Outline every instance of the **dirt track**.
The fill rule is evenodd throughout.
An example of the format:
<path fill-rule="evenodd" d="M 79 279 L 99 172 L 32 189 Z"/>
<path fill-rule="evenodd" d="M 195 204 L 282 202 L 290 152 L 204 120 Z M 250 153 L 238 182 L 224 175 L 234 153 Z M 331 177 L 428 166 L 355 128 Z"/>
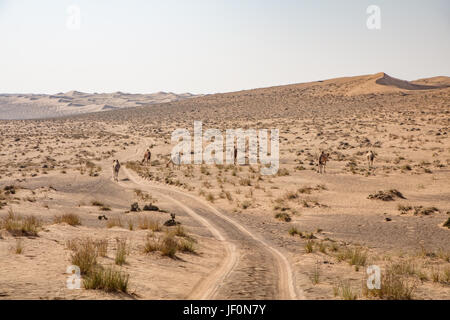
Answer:
<path fill-rule="evenodd" d="M 223 242 L 225 255 L 221 264 L 206 278 L 201 280 L 185 298 L 189 299 L 300 299 L 304 298 L 303 292 L 294 287 L 294 276 L 288 259 L 276 248 L 271 245 L 264 239 L 250 231 L 244 226 L 222 213 L 202 199 L 182 191 L 142 179 L 128 169 L 121 167 L 127 178 L 120 180 L 119 184 L 126 188 L 134 188 L 138 186 L 143 189 L 171 201 L 209 230 L 216 239 Z M 142 147 L 137 147 L 136 154 L 143 153 Z"/>

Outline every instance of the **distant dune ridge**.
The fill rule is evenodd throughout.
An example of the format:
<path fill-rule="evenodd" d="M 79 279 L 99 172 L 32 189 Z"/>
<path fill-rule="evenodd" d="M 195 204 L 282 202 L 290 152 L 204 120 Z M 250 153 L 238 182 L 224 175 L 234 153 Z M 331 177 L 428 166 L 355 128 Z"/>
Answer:
<path fill-rule="evenodd" d="M 70 91 L 66 93 L 59 93 L 55 95 L 37 94 L 0 94 L 0 119 L 8 120 L 17 119 L 37 119 L 57 117 L 79 114 L 106 111 L 118 109 L 129 108 L 167 102 L 172 102 L 196 96 L 189 93 L 178 94 L 161 92 L 150 94 L 131 94 L 119 92 L 112 93 L 92 94 L 75 91 Z"/>
<path fill-rule="evenodd" d="M 187 93 L 180 94 L 161 92 L 150 94 L 132 94 L 120 92 L 98 94 L 98 93 L 91 94 L 75 91 L 64 93 L 59 93 L 55 95 L 35 94 L 0 94 L 0 119 L 37 119 L 48 118 L 128 108 L 138 107 L 183 100 L 200 96 Z M 345 77 L 326 80 L 275 87 L 250 90 L 244 92 L 258 92 L 262 90 L 270 90 L 278 88 L 294 88 L 302 89 L 300 94 L 311 97 L 331 95 L 338 96 L 353 96 L 375 94 L 405 93 L 420 90 L 438 90 L 450 87 L 450 77 L 440 76 L 412 81 L 406 81 L 392 77 L 382 72 L 378 74 L 349 77 Z"/>

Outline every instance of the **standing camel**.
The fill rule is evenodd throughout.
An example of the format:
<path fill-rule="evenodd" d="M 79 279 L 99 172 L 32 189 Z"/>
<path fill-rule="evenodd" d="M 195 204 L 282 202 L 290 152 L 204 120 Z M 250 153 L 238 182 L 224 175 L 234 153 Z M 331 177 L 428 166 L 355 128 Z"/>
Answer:
<path fill-rule="evenodd" d="M 114 160 L 113 163 L 113 177 L 114 181 L 118 182 L 118 178 L 119 172 L 121 166 L 118 160 Z"/>
<path fill-rule="evenodd" d="M 369 150 L 366 155 L 368 162 L 368 166 L 369 170 L 373 165 L 373 162 L 375 157 L 375 153 L 371 150 Z"/>
<path fill-rule="evenodd" d="M 142 161 L 141 160 L 141 164 L 144 164 L 145 161 L 146 164 L 150 163 L 151 165 L 151 154 L 150 149 L 147 149 L 145 153 L 144 152 L 144 157 Z"/>
<path fill-rule="evenodd" d="M 181 155 L 179 153 L 172 157 L 172 155 L 169 160 L 166 164 L 166 168 L 170 167 L 171 165 L 173 169 L 174 168 L 179 169 L 181 164 Z"/>
<path fill-rule="evenodd" d="M 325 173 L 325 170 L 326 164 L 329 159 L 329 153 L 325 153 L 323 150 L 318 158 L 317 162 L 318 168 L 318 173 Z"/>

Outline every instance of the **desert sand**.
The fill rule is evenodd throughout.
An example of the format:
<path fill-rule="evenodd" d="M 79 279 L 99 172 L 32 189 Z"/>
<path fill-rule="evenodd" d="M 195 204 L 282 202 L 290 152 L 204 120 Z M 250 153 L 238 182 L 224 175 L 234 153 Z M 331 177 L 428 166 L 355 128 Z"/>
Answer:
<path fill-rule="evenodd" d="M 163 94 L 157 96 L 124 94 L 86 94 L 74 92 L 52 96 L 40 95 L 0 95 L 0 119 L 0 126 L 0 299 L 425 299 L 450 299 L 450 78 L 443 77 L 406 81 L 381 73 L 368 75 L 202 96 Z M 194 120 L 202 120 L 204 128 L 280 129 L 280 168 L 274 176 L 261 176 L 258 165 L 193 165 L 167 166 L 172 148 L 171 132 L 179 127 L 192 131 Z M 94 268 L 112 268 L 129 278 L 126 290 L 67 289 L 67 267 L 73 264 L 79 243 L 90 241 L 107 246 L 106 253 L 96 244 Z M 372 264 L 381 268 L 382 290 L 368 290 L 366 268 Z M 321 151 L 329 151 L 330 157 L 324 174 L 317 173 L 317 158 Z M 115 158 L 122 164 L 118 183 L 112 180 L 112 163 Z M 369 149 L 376 153 L 373 167 L 368 165 L 366 154 Z M 140 163 L 148 147 L 152 155 L 150 164 Z M 141 210 L 146 205 L 157 206 L 151 210 L 132 211 L 136 202 Z M 174 213 L 177 225 L 164 226 Z M 175 252 L 165 251 L 171 243 Z M 125 261 L 118 258 L 124 252 Z"/>
<path fill-rule="evenodd" d="M 139 106 L 148 106 L 154 104 L 181 100 L 193 97 L 191 93 L 178 94 L 161 92 L 150 94 L 129 94 L 121 92 L 96 94 L 92 94 L 75 91 L 71 91 L 66 93 L 59 93 L 54 95 L 38 94 L 0 94 L 0 119 L 5 120 L 12 120 L 35 119 L 49 118 L 88 113 L 115 110 L 113 109 L 129 108 Z"/>

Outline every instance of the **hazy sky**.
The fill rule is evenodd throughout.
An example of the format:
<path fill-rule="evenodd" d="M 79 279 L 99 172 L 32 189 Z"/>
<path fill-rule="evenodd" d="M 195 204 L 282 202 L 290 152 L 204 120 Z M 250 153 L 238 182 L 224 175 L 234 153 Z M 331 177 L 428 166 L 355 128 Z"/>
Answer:
<path fill-rule="evenodd" d="M 231 91 L 267 86 L 311 81 L 342 76 L 374 73 L 383 71 L 393 76 L 409 80 L 438 75 L 450 75 L 450 0 L 328 0 L 159 0 L 70 0 L 0 0 L 0 93 L 54 93 L 75 90 L 87 92 L 109 92 L 118 91 L 147 93 L 161 91 L 208 93 Z M 381 8 L 381 30 L 369 30 L 365 24 L 369 15 L 365 11 L 370 4 Z M 76 31 L 76 19 L 67 27 L 68 18 L 76 16 L 67 11 L 70 5 L 78 6 L 81 13 L 80 28 Z"/>

